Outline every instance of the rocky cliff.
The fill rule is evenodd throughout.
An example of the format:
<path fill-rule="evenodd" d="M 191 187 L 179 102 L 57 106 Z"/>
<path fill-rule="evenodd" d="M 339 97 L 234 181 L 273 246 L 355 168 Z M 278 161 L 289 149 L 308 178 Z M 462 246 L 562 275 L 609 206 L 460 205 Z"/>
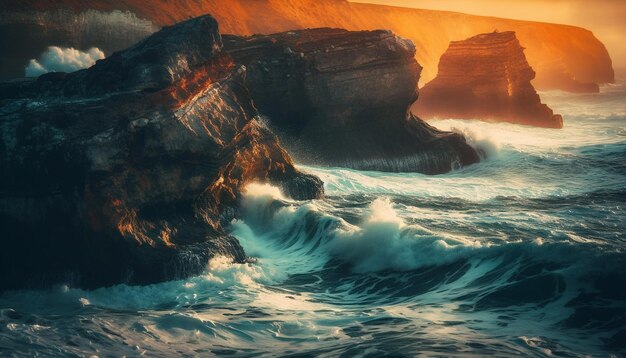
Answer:
<path fill-rule="evenodd" d="M 286 194 L 298 199 L 316 198 L 322 194 L 322 183 L 317 178 L 298 172 L 286 151 L 281 148 L 276 138 L 258 119 L 258 113 L 244 84 L 245 69 L 235 65 L 223 50 L 215 19 L 205 16 L 164 29 L 125 51 L 114 54 L 91 68 L 70 74 L 51 73 L 34 80 L 0 84 L 0 208 L 0 289 L 64 282 L 91 287 L 121 282 L 144 283 L 184 276 L 204 269 L 208 259 L 215 255 L 224 255 L 243 262 L 245 255 L 237 240 L 225 233 L 221 224 L 235 216 L 237 200 L 243 185 L 252 181 L 265 181 L 280 186 Z"/>
<path fill-rule="evenodd" d="M 34 0 L 5 0 L 0 8 L 0 34 L 7 44 L 16 44 L 2 51 L 5 55 L 0 61 L 25 64 L 48 46 L 61 44 L 19 40 L 24 37 L 31 38 L 34 30 L 50 36 L 56 31 L 65 44 L 79 43 L 71 34 L 76 25 L 90 26 L 80 20 L 86 11 L 97 11 L 102 17 L 109 16 L 111 10 L 121 10 L 130 19 L 136 18 L 150 21 L 153 26 L 167 25 L 198 15 L 209 13 L 217 18 L 224 33 L 247 35 L 258 33 L 267 34 L 296 29 L 323 27 L 344 28 L 350 30 L 366 30 L 387 29 L 414 42 L 417 48 L 416 58 L 423 67 L 422 84 L 432 80 L 437 73 L 437 63 L 451 41 L 462 40 L 480 33 L 486 33 L 497 29 L 501 31 L 515 31 L 526 50 L 528 61 L 538 74 L 533 83 L 540 89 L 560 89 L 572 91 L 597 91 L 599 83 L 614 82 L 614 74 L 610 57 L 604 45 L 589 31 L 577 27 L 467 15 L 458 13 L 353 3 L 343 0 L 257 0 L 201 1 L 191 2 L 182 0 L 126 1 L 106 1 L 98 0 L 76 1 L 64 0 L 49 2 Z M 102 37 L 112 37 L 121 32 L 126 38 L 141 37 L 146 25 L 132 19 L 130 26 L 112 26 L 92 33 Z M 60 8 L 76 15 L 76 20 L 50 21 Z M 80 43 L 84 46 L 104 46 L 115 42 L 82 37 Z M 44 27 L 25 28 L 29 23 Z M 15 55 L 14 47 L 20 49 L 21 56 Z M 129 34 L 128 28 L 136 29 Z"/>
<path fill-rule="evenodd" d="M 414 171 L 432 174 L 447 172 L 454 168 L 478 162 L 478 156 L 461 135 L 437 131 L 409 114 L 409 107 L 417 97 L 416 89 L 421 69 L 414 58 L 415 49 L 412 43 L 387 31 L 368 31 L 350 32 L 345 30 L 325 28 L 248 37 L 224 36 L 224 48 L 233 58 L 236 64 L 246 66 L 248 74 L 247 84 L 261 113 L 268 116 L 271 124 L 291 153 L 302 163 L 347 167 L 365 170 L 396 171 Z"/>
<path fill-rule="evenodd" d="M 476 119 L 507 122 L 551 128 L 562 128 L 564 119 L 559 115 L 554 115 L 552 110 L 541 101 L 531 82 L 536 74 L 525 59 L 524 50 L 513 32 L 494 32 L 475 36 L 466 40 L 453 42 L 441 58 L 437 77 L 421 89 L 419 101 L 415 104 L 417 113 L 424 118 L 447 118 Z"/>

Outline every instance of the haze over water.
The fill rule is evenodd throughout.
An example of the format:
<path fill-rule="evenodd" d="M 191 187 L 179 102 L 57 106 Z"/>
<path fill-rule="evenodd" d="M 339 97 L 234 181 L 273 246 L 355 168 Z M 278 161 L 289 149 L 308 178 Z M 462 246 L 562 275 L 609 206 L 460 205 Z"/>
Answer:
<path fill-rule="evenodd" d="M 626 234 L 626 75 L 620 72 L 617 84 L 603 87 L 600 94 L 541 93 L 543 102 L 565 117 L 565 129 L 552 130 L 514 125 L 452 120 L 430 122 L 437 127 L 461 131 L 488 155 L 482 163 L 440 176 L 362 172 L 339 168 L 300 167 L 325 181 L 326 199 L 300 203 L 284 197 L 276 188 L 251 184 L 243 202 L 243 218 L 233 222 L 230 229 L 256 263 L 236 265 L 221 257 L 209 262 L 206 275 L 142 287 L 118 286 L 87 291 L 65 286 L 43 291 L 16 291 L 0 295 L 0 355 L 15 354 L 58 356 L 70 354 L 171 356 L 180 354 L 253 356 L 265 355 L 365 356 L 467 353 L 474 355 L 572 356 L 626 354 Z"/>

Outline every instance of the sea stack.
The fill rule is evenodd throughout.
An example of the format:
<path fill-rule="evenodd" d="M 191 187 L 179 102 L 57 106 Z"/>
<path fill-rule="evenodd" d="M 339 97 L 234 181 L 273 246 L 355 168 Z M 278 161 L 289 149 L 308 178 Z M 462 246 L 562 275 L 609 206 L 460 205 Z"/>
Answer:
<path fill-rule="evenodd" d="M 555 115 L 547 105 L 541 103 L 540 98 L 531 82 L 535 77 L 535 73 L 528 63 L 524 54 L 524 50 L 513 31 L 501 32 L 494 31 L 493 33 L 480 34 L 463 41 L 452 41 L 448 49 L 440 59 L 438 76 L 420 90 L 420 98 L 414 108 L 418 115 L 426 119 L 440 118 L 475 119 L 493 122 L 506 122 L 550 128 L 563 128 L 563 118 L 559 115 Z"/>
<path fill-rule="evenodd" d="M 342 29 L 320 28 L 246 37 L 224 36 L 224 50 L 231 55 L 237 65 L 243 65 L 248 69 L 246 83 L 261 114 L 266 115 L 273 130 L 281 137 L 281 142 L 300 163 L 368 170 L 438 174 L 478 162 L 479 157 L 475 149 L 468 145 L 462 135 L 435 129 L 410 113 L 410 107 L 417 97 L 417 86 L 422 67 L 415 61 L 415 48 L 412 42 L 385 30 L 371 31 L 347 31 Z"/>

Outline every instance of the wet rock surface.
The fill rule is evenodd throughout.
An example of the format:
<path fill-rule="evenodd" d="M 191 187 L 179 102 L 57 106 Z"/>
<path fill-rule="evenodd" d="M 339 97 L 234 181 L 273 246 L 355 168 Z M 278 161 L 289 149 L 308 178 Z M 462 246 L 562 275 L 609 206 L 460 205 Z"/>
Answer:
<path fill-rule="evenodd" d="M 113 55 L 89 69 L 69 74 L 51 73 L 34 80 L 3 83 L 0 88 L 0 209 L 2 251 L 0 255 L 0 289 L 46 285 L 60 282 L 85 287 L 94 287 L 119 283 L 142 284 L 190 275 L 204 270 L 209 258 L 220 254 L 242 263 L 246 255 L 237 240 L 224 232 L 224 224 L 236 215 L 237 203 L 243 186 L 252 181 L 270 182 L 297 199 L 318 198 L 323 192 L 321 180 L 296 170 L 290 157 L 274 136 L 258 119 L 258 113 L 245 86 L 245 69 L 234 64 L 229 55 L 222 52 L 222 43 L 215 19 L 205 16 L 164 29 L 127 50 Z"/>

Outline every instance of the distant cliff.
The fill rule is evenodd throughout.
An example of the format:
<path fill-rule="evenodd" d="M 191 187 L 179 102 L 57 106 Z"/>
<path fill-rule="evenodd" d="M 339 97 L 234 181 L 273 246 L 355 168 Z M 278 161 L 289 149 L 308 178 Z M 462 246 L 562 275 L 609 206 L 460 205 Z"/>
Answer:
<path fill-rule="evenodd" d="M 260 112 L 268 117 L 285 145 L 300 163 L 347 167 L 365 170 L 416 172 L 438 174 L 477 162 L 479 158 L 475 150 L 468 145 L 463 137 L 454 133 L 437 131 L 409 113 L 409 108 L 417 97 L 416 90 L 421 68 L 414 58 L 415 49 L 412 43 L 387 31 L 366 31 L 350 32 L 345 30 L 328 28 L 285 32 L 271 35 L 247 37 L 224 36 L 224 48 L 238 65 L 245 65 L 248 74 L 246 83 Z"/>
<path fill-rule="evenodd" d="M 0 35 L 8 41 L 23 46 L 28 46 L 19 40 L 11 41 L 11 37 L 31 36 L 33 30 L 14 32 L 26 23 L 46 26 L 50 13 L 59 8 L 68 9 L 80 16 L 83 11 L 94 10 L 102 12 L 103 16 L 113 9 L 126 11 L 140 19 L 146 19 L 156 26 L 168 25 L 201 14 L 210 13 L 218 19 L 223 33 L 246 35 L 257 33 L 267 34 L 295 29 L 322 27 L 344 28 L 350 30 L 365 30 L 388 29 L 401 36 L 412 40 L 417 47 L 416 58 L 423 67 L 422 84 L 436 77 L 437 62 L 451 41 L 462 40 L 480 33 L 499 31 L 515 31 L 522 45 L 527 49 L 526 55 L 530 64 L 538 74 L 533 84 L 540 89 L 561 89 L 571 91 L 597 91 L 597 84 L 614 82 L 614 74 L 610 57 L 604 45 L 587 30 L 571 26 L 541 23 L 475 16 L 449 12 L 413 9 L 377 5 L 350 3 L 345 0 L 259 0 L 199 1 L 191 2 L 182 0 L 126 1 L 105 1 L 101 0 L 44 2 L 36 0 L 6 0 L 1 7 L 0 18 Z M 73 41 L 67 34 L 77 22 L 69 20 L 59 28 L 52 27 L 44 32 L 57 31 L 67 44 Z M 115 32 L 127 30 L 111 26 L 107 31 L 99 31 L 99 36 L 114 36 Z M 99 42 L 83 39 L 82 43 L 94 46 Z M 13 57 L 11 49 L 1 51 Z M 138 29 L 135 37 L 141 37 L 142 29 Z M 37 49 L 40 53 L 45 47 Z"/>
<path fill-rule="evenodd" d="M 415 105 L 417 114 L 424 118 L 451 118 L 474 119 L 509 122 L 551 128 L 562 128 L 564 119 L 559 115 L 554 115 L 552 110 L 542 103 L 531 83 L 535 73 L 526 60 L 523 49 L 513 32 L 494 32 L 475 36 L 466 40 L 453 42 L 441 58 L 437 77 L 420 90 L 420 98 Z"/>

